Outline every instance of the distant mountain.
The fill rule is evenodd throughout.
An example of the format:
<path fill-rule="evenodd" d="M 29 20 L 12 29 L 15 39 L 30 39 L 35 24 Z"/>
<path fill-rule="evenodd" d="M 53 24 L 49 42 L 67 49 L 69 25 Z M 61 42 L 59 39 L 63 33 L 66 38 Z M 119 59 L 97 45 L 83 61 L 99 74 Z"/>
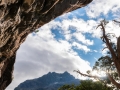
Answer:
<path fill-rule="evenodd" d="M 76 79 L 74 78 L 76 77 L 74 77 L 67 72 L 65 72 L 61 74 L 53 72 L 51 73 L 50 71 L 48 74 L 44 75 L 43 76 L 36 79 L 28 80 L 27 80 L 19 85 L 13 90 L 56 90 L 60 87 L 65 84 L 76 84 L 76 85 L 80 83 L 80 80 Z"/>

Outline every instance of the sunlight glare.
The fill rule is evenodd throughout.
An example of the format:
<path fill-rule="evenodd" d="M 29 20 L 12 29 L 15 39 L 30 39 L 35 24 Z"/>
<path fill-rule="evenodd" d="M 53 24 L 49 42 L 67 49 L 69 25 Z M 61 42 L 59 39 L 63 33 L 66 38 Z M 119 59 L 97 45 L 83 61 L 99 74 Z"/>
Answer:
<path fill-rule="evenodd" d="M 106 75 L 107 74 L 103 71 L 94 71 L 93 70 L 92 75 L 95 75 L 99 77 L 105 77 Z"/>

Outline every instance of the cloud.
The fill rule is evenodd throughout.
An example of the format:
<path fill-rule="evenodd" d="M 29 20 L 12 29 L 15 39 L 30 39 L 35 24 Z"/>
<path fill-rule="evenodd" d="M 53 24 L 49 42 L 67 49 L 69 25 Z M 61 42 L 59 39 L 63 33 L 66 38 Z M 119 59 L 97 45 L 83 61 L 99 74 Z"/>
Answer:
<path fill-rule="evenodd" d="M 93 20 L 88 20 L 86 21 L 82 19 L 74 18 L 72 19 L 65 19 L 59 24 L 55 24 L 58 26 L 63 30 L 63 34 L 68 35 L 73 35 L 74 33 L 74 32 L 71 33 L 70 27 L 73 27 L 72 31 L 73 30 L 75 30 L 75 33 L 78 33 L 82 35 L 84 38 L 84 35 L 82 34 L 89 33 L 93 35 L 93 37 L 95 37 L 99 38 L 101 36 L 100 31 L 101 30 L 96 30 L 97 25 L 99 24 L 100 20 L 97 21 Z M 77 34 L 77 36 L 75 35 L 77 39 L 81 40 L 80 39 L 78 36 Z M 86 42 L 81 42 L 84 43 Z"/>
<path fill-rule="evenodd" d="M 74 43 L 72 45 L 76 47 L 77 49 L 85 51 L 85 53 L 89 52 L 90 50 L 91 49 L 87 48 L 87 46 L 82 45 L 76 42 L 72 42 Z"/>
<path fill-rule="evenodd" d="M 120 5 L 119 0 L 93 0 L 93 2 L 86 7 L 86 12 L 88 16 L 92 18 L 96 18 L 100 16 L 102 14 L 106 16 L 108 16 L 106 15 L 110 12 L 114 15 L 118 15 L 118 13 L 120 9 Z"/>
<path fill-rule="evenodd" d="M 97 50 L 93 50 L 95 52 L 99 52 Z"/>
<path fill-rule="evenodd" d="M 106 25 L 106 29 L 105 27 L 107 33 L 111 33 L 115 34 L 116 37 L 119 37 L 120 35 L 120 29 L 119 31 L 120 26 L 113 22 L 114 21 L 108 21 L 110 22 Z"/>
<path fill-rule="evenodd" d="M 86 45 L 93 45 L 94 44 L 93 40 L 86 39 L 85 37 L 86 36 L 80 33 L 74 33 L 73 36 L 79 41 Z"/>

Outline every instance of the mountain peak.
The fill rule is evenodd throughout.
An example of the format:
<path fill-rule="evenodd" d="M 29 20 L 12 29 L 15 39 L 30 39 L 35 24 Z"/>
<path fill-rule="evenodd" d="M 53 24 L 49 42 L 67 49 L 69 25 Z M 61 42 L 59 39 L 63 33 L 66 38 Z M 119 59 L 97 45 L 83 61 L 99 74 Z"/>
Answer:
<path fill-rule="evenodd" d="M 62 74 L 69 74 L 71 74 L 66 71 Z"/>
<path fill-rule="evenodd" d="M 71 75 L 66 71 L 63 73 L 50 72 L 47 74 L 43 75 L 43 76 L 36 79 L 28 80 L 27 80 L 19 85 L 13 90 L 58 90 L 56 89 L 63 85 L 65 84 L 69 84 L 73 83 L 78 84 L 79 82 L 79 80 L 77 79 L 75 79 L 75 77 Z M 53 87 L 52 88 L 52 89 L 49 88 Z M 53 89 L 54 86 L 55 89 Z"/>

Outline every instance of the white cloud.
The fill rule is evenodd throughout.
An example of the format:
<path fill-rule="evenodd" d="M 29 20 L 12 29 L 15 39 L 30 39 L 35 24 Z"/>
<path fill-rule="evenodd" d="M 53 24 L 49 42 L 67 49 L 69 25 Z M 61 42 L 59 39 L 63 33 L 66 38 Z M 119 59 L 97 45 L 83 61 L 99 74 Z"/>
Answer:
<path fill-rule="evenodd" d="M 120 27 L 120 26 L 116 24 L 112 21 L 108 21 L 110 22 L 106 25 L 106 29 L 105 27 L 107 33 L 111 33 L 115 34 L 116 37 L 119 37 L 120 35 L 120 29 L 119 31 Z"/>
<path fill-rule="evenodd" d="M 89 52 L 90 50 L 91 49 L 87 48 L 87 46 L 82 45 L 76 42 L 72 42 L 74 43 L 72 45 L 76 47 L 77 49 L 85 51 L 85 53 Z"/>
<path fill-rule="evenodd" d="M 97 50 L 93 50 L 95 52 L 99 52 Z"/>
<path fill-rule="evenodd" d="M 93 2 L 89 4 L 86 8 L 86 12 L 89 17 L 96 18 L 100 16 L 100 14 L 106 15 L 111 11 L 115 16 L 117 14 L 119 9 L 120 9 L 120 5 L 119 0 L 93 0 Z"/>
<path fill-rule="evenodd" d="M 80 34 L 89 33 L 93 35 L 93 36 L 99 38 L 101 36 L 100 31 L 101 30 L 96 30 L 97 25 L 99 24 L 100 20 L 97 21 L 93 20 L 89 20 L 85 21 L 82 19 L 72 18 L 74 19 L 66 19 L 61 22 L 61 24 L 57 24 L 60 28 L 61 26 L 62 31 L 63 29 L 64 34 L 66 34 L 70 36 L 71 37 L 70 35 L 71 35 L 74 33 L 70 34 L 70 32 L 69 28 L 70 26 L 74 27 L 74 30 L 76 30 L 76 33 L 82 33 Z M 80 37 L 76 38 L 79 39 L 79 38 Z M 84 43 L 83 41 L 82 43 Z"/>
<path fill-rule="evenodd" d="M 87 33 L 85 32 L 90 33 L 93 28 L 96 24 L 96 21 L 90 20 L 87 21 L 87 22 L 82 19 L 72 18 L 74 19 L 70 19 L 64 20 L 62 22 L 62 29 L 66 31 L 64 31 L 65 33 L 69 31 L 69 25 L 70 26 L 76 27 L 75 28 L 78 32 Z M 92 26 L 89 25 L 90 23 L 91 25 Z M 70 33 L 71 32 L 69 32 L 69 33 Z"/>
<path fill-rule="evenodd" d="M 94 44 L 93 40 L 86 39 L 85 37 L 86 36 L 80 33 L 74 33 L 73 36 L 79 41 L 86 45 L 93 45 Z"/>

